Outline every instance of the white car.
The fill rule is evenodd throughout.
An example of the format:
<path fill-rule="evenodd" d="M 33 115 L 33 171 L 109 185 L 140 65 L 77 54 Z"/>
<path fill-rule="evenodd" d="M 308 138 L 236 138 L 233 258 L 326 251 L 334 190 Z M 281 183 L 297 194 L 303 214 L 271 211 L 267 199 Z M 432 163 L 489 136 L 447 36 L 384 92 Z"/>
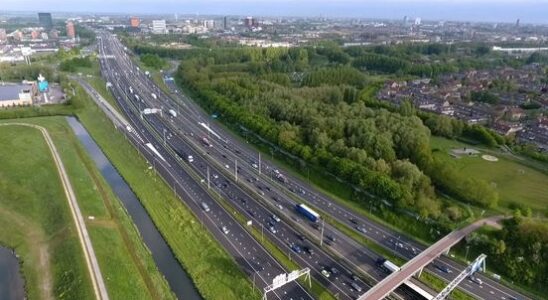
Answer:
<path fill-rule="evenodd" d="M 228 228 L 225 226 L 224 227 L 223 225 L 222 230 L 224 233 L 224 234 L 228 234 L 230 232 Z"/>
<path fill-rule="evenodd" d="M 324 269 L 324 270 L 321 271 L 322 275 L 323 275 L 327 278 L 331 277 L 330 276 L 330 275 L 329 271 L 328 271 Z"/>
<path fill-rule="evenodd" d="M 252 165 L 253 168 L 257 169 L 258 167 L 258 165 L 254 163 Z"/>
<path fill-rule="evenodd" d="M 229 169 L 230 167 L 227 163 L 225 166 L 226 169 Z"/>
<path fill-rule="evenodd" d="M 218 179 L 219 178 L 217 174 L 214 174 L 212 175 L 214 179 Z"/>

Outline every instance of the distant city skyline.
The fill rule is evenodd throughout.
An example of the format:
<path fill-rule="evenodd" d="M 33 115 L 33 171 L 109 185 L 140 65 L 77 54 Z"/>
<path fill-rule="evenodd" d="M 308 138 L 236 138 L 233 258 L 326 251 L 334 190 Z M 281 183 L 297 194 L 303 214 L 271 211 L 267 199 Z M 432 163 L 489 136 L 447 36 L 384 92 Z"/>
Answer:
<path fill-rule="evenodd" d="M 233 15 L 288 16 L 298 16 L 309 17 L 316 16 L 362 18 L 377 18 L 398 19 L 407 16 L 411 18 L 419 17 L 425 20 L 450 20 L 500 22 L 514 22 L 519 18 L 522 24 L 527 23 L 541 23 L 548 24 L 548 0 L 459 0 L 386 0 L 382 1 L 354 0 L 333 1 L 323 0 L 284 0 L 280 1 L 268 0 L 213 0 L 191 1 L 169 0 L 111 0 L 106 6 L 103 0 L 85 0 L 77 1 L 55 0 L 39 2 L 32 0 L 4 0 L 0 12 L 10 10 L 27 11 L 84 12 L 139 14 L 200 14 Z"/>

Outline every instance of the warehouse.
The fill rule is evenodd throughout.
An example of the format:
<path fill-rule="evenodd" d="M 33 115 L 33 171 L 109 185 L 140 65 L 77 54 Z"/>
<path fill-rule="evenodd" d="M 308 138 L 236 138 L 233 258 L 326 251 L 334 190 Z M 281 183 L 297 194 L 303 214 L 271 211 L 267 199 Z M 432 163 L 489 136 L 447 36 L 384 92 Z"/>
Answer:
<path fill-rule="evenodd" d="M 29 84 L 25 83 L 23 84 L 8 84 L 0 85 L 0 107 L 8 107 L 21 106 L 32 105 L 34 96 L 35 97 L 37 93 L 36 83 Z"/>

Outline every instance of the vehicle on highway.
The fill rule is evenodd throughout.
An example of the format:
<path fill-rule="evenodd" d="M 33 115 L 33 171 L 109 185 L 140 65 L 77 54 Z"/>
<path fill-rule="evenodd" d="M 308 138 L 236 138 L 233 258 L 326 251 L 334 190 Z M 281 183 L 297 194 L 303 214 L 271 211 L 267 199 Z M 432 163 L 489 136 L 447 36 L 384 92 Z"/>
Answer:
<path fill-rule="evenodd" d="M 222 230 L 224 234 L 228 234 L 230 232 L 228 228 L 225 226 L 224 227 L 223 225 Z"/>
<path fill-rule="evenodd" d="M 201 140 L 204 145 L 204 146 L 209 147 L 213 147 L 213 146 L 206 137 L 203 137 Z"/>
<path fill-rule="evenodd" d="M 468 277 L 470 278 L 469 279 L 473 282 L 479 285 L 482 285 L 483 283 L 481 279 L 472 275 Z"/>
<path fill-rule="evenodd" d="M 277 216 L 274 214 L 272 214 L 271 217 L 274 221 L 279 222 L 282 220 Z"/>
<path fill-rule="evenodd" d="M 381 258 L 377 260 L 377 263 L 380 267 L 384 269 L 390 273 L 396 272 L 400 270 L 400 267 L 399 267 L 387 259 Z"/>
<path fill-rule="evenodd" d="M 201 204 L 202 209 L 206 212 L 209 212 L 210 210 L 209 205 L 208 207 L 207 203 L 203 202 Z"/>
<path fill-rule="evenodd" d="M 444 265 L 436 264 L 435 267 L 439 270 L 445 273 L 451 273 L 451 271 L 448 267 Z"/>
<path fill-rule="evenodd" d="M 302 253 L 302 250 L 300 246 L 294 243 L 292 243 L 291 242 L 290 247 L 294 252 L 298 254 Z"/>
<path fill-rule="evenodd" d="M 340 274 L 339 270 L 334 267 L 331 267 L 330 269 L 331 273 L 335 276 L 338 276 Z"/>
<path fill-rule="evenodd" d="M 327 278 L 331 277 L 330 276 L 330 275 L 329 271 L 328 271 L 324 269 L 321 271 L 322 275 L 323 275 Z"/>
<path fill-rule="evenodd" d="M 314 255 L 314 249 L 310 247 L 306 246 L 302 248 L 304 249 L 303 250 L 310 255 Z"/>
<path fill-rule="evenodd" d="M 320 215 L 304 204 L 297 204 L 296 207 L 297 212 L 298 212 L 313 222 L 317 222 L 319 220 L 320 216 Z"/>
<path fill-rule="evenodd" d="M 362 289 L 357 283 L 353 282 L 349 284 L 351 285 L 350 286 L 355 290 L 358 292 L 362 292 Z"/>
<path fill-rule="evenodd" d="M 276 234 L 277 232 L 277 231 L 274 226 L 270 226 L 269 229 L 269 230 L 271 233 Z"/>
<path fill-rule="evenodd" d="M 356 229 L 360 232 L 366 234 L 367 232 L 366 228 L 362 226 L 357 226 Z"/>
<path fill-rule="evenodd" d="M 169 112 L 169 114 L 173 117 L 177 117 L 177 112 L 172 109 L 171 109 L 167 111 Z"/>
<path fill-rule="evenodd" d="M 194 159 L 192 155 L 188 155 L 187 160 L 190 164 L 191 163 L 195 160 Z"/>

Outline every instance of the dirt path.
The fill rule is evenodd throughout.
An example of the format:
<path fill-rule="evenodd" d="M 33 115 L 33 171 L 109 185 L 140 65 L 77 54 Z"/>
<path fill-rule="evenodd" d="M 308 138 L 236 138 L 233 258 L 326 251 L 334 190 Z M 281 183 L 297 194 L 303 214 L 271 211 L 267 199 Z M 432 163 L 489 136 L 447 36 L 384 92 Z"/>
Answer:
<path fill-rule="evenodd" d="M 32 124 L 24 123 L 2 123 L 0 126 L 22 126 L 31 127 L 37 129 L 41 132 L 50 151 L 58 172 L 77 231 L 80 242 L 84 253 L 85 259 L 90 275 L 96 298 L 99 300 L 108 300 L 109 298 L 106 288 L 92 244 L 80 209 L 73 189 L 59 154 L 48 132 L 44 127 Z"/>
<path fill-rule="evenodd" d="M 40 295 L 40 299 L 49 300 L 54 298 L 52 293 L 53 287 L 51 268 L 51 263 L 49 249 L 49 245 L 45 237 L 45 234 L 41 231 L 39 226 L 18 213 L 2 208 L 0 211 L 0 216 L 2 219 L 7 220 L 18 228 L 24 228 L 21 232 L 29 249 L 29 254 L 36 262 L 36 277 L 38 281 Z"/>

